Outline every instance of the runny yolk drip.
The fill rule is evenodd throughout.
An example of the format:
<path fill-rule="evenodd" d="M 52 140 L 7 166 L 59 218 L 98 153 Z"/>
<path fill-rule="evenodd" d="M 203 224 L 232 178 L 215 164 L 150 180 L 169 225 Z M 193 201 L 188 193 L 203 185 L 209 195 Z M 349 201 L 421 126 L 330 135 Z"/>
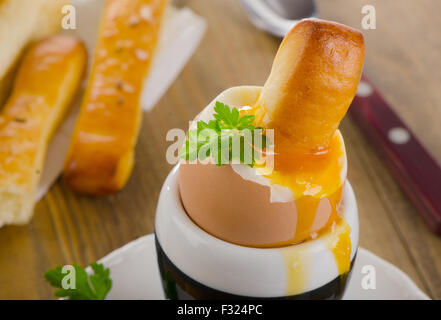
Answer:
<path fill-rule="evenodd" d="M 303 251 L 297 250 L 293 251 L 287 250 L 283 250 L 282 255 L 285 263 L 287 282 L 286 291 L 286 295 L 289 296 L 299 294 L 304 292 L 306 281 L 307 283 L 307 270 L 309 270 L 311 266 L 311 261 L 310 256 L 307 251 Z"/>
<path fill-rule="evenodd" d="M 335 259 L 339 274 L 342 275 L 346 273 L 350 270 L 350 266 L 351 262 L 350 260 L 351 250 L 351 240 L 350 238 L 351 228 L 345 219 L 341 218 L 334 226 L 333 230 L 330 231 L 336 234 L 334 236 L 330 234 L 327 240 L 327 244 L 329 249 L 333 254 Z"/>
<path fill-rule="evenodd" d="M 294 295 L 305 292 L 305 286 L 308 281 L 309 271 L 311 267 L 313 255 L 307 247 L 301 248 L 294 246 L 283 248 L 282 247 L 281 252 L 285 265 L 287 281 L 286 279 L 286 296 Z M 351 229 L 349 225 L 344 218 L 338 218 L 337 222 L 334 222 L 332 228 L 328 228 L 324 233 L 322 238 L 326 246 L 333 254 L 339 275 L 344 276 L 348 273 L 350 269 L 351 241 L 350 237 Z"/>
<path fill-rule="evenodd" d="M 285 263 L 286 275 L 286 296 L 294 295 L 305 292 L 305 286 L 308 280 L 308 272 L 311 268 L 313 254 L 306 248 L 299 249 L 294 246 L 285 248 L 281 249 L 282 256 Z M 333 253 L 339 276 L 344 276 L 349 272 L 351 265 L 351 240 L 350 236 L 351 232 L 351 228 L 344 218 L 338 218 L 337 222 L 333 222 L 333 227 L 327 229 L 322 238 L 326 246 L 326 247 Z"/>
<path fill-rule="evenodd" d="M 325 232 L 337 221 L 338 221 L 343 218 L 341 212 L 340 206 L 342 199 L 343 190 L 344 184 L 337 189 L 337 191 L 327 197 L 328 200 L 331 206 L 331 213 L 326 224 L 323 226 L 319 232 Z"/>
<path fill-rule="evenodd" d="M 326 151 L 319 154 L 305 154 L 292 152 L 289 154 L 286 152 L 276 154 L 274 160 L 274 170 L 270 175 L 266 175 L 273 185 L 280 185 L 289 188 L 292 192 L 295 200 L 297 212 L 297 221 L 296 230 L 293 230 L 293 238 L 283 242 L 283 243 L 271 244 L 271 246 L 292 244 L 310 239 L 332 225 L 339 218 L 338 208 L 342 198 L 342 191 L 343 183 L 341 174 L 344 166 L 345 158 L 344 147 L 339 133 L 336 133 L 333 138 L 329 147 Z M 275 141 L 275 149 L 277 153 L 277 141 Z"/>
<path fill-rule="evenodd" d="M 350 265 L 351 244 L 350 237 L 351 228 L 339 213 L 339 206 L 342 198 L 343 180 L 342 173 L 345 163 L 345 151 L 343 141 L 338 130 L 332 138 L 327 149 L 314 153 L 293 150 L 287 145 L 277 146 L 277 132 L 274 132 L 274 170 L 270 175 L 266 175 L 273 185 L 279 185 L 290 188 L 296 203 L 297 213 L 297 221 L 296 230 L 293 230 L 293 237 L 287 241 L 269 245 L 264 247 L 279 247 L 309 240 L 315 237 L 332 231 L 328 245 L 329 249 L 334 255 L 339 274 L 343 274 L 349 271 Z M 293 271 L 292 264 L 306 257 L 294 256 L 285 257 L 288 271 L 288 283 L 289 291 L 294 291 L 293 286 L 298 287 L 299 277 L 303 276 L 302 268 L 298 267 Z M 256 115 L 255 125 L 262 126 L 267 112 L 258 106 L 242 110 L 243 113 Z M 322 202 L 328 201 L 328 205 L 321 208 Z"/>
<path fill-rule="evenodd" d="M 255 247 L 264 248 L 271 248 L 284 247 L 312 239 L 328 231 L 329 228 L 337 221 L 341 218 L 339 207 L 342 197 L 343 186 L 340 186 L 336 192 L 324 199 L 319 199 L 311 196 L 307 196 L 296 199 L 296 203 L 297 211 L 301 213 L 297 215 L 297 224 L 296 229 L 292 238 L 284 241 L 257 246 Z M 321 201 L 329 201 L 329 207 L 327 208 L 330 212 L 326 220 L 319 229 L 313 229 L 317 214 L 317 211 Z"/>
<path fill-rule="evenodd" d="M 291 241 L 294 243 L 302 241 L 306 238 L 309 238 L 311 233 L 316 214 L 320 201 L 320 199 L 315 197 L 309 196 L 299 198 L 296 202 L 297 212 L 302 213 L 297 216 L 298 217 L 295 236 Z"/>
<path fill-rule="evenodd" d="M 344 163 L 344 148 L 339 134 L 336 132 L 331 141 L 328 149 L 318 153 L 309 153 L 281 150 L 277 150 L 277 133 L 275 133 L 275 145 L 274 170 L 270 177 L 273 183 L 289 187 L 293 193 L 295 199 L 305 196 L 312 196 L 320 199 L 328 196 L 334 193 L 342 184 L 341 173 Z"/>
<path fill-rule="evenodd" d="M 300 242 L 306 239 L 311 239 L 329 228 L 339 217 L 339 207 L 342 196 L 342 185 L 337 190 L 337 191 L 327 197 L 330 207 L 330 212 L 326 222 L 318 229 L 313 229 L 315 220 L 316 220 L 317 210 L 319 210 L 319 205 L 321 201 L 326 201 L 326 199 L 321 199 L 311 196 L 300 197 L 300 198 L 296 200 L 296 204 L 298 213 L 298 218 L 296 230 L 294 238 L 289 242 L 294 243 Z"/>

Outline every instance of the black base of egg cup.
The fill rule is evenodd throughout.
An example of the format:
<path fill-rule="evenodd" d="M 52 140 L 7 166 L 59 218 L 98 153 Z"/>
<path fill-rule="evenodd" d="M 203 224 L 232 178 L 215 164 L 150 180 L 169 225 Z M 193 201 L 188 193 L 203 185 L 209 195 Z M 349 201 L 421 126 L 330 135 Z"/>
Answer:
<path fill-rule="evenodd" d="M 338 300 L 342 298 L 351 275 L 353 266 L 356 258 L 356 253 L 351 262 L 350 270 L 346 273 L 338 277 L 326 284 L 316 289 L 301 294 L 288 296 L 276 297 L 267 297 L 263 298 L 259 297 L 245 296 L 237 295 L 221 291 L 207 286 L 191 278 L 182 272 L 166 255 L 155 236 L 157 257 L 162 283 L 166 298 L 172 300 L 254 300 L 258 299 L 267 300 Z"/>

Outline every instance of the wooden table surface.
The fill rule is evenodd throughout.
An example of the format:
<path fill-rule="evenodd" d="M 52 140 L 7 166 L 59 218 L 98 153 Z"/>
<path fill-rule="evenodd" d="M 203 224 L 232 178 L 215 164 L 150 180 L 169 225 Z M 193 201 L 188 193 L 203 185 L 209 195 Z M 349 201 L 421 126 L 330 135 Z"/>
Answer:
<path fill-rule="evenodd" d="M 188 121 L 222 90 L 235 85 L 262 85 L 267 77 L 280 40 L 258 30 L 248 21 L 237 0 L 181 0 L 181 4 L 187 5 L 208 20 L 208 31 L 200 47 L 179 77 L 152 112 L 145 114 L 136 153 L 136 163 L 132 177 L 123 191 L 113 196 L 97 198 L 76 195 L 58 181 L 42 201 L 36 205 L 34 218 L 29 225 L 20 227 L 11 226 L 0 229 L 0 299 L 50 299 L 53 291 L 43 278 L 43 273 L 58 264 L 89 264 L 128 242 L 153 231 L 156 202 L 163 182 L 172 166 L 166 162 L 165 153 L 169 144 L 164 137 L 170 128 L 186 128 Z M 377 16 L 377 29 L 364 31 L 367 51 L 365 72 L 381 91 L 387 100 L 404 119 L 440 163 L 441 161 L 441 38 L 439 31 L 441 27 L 441 0 L 364 1 L 360 0 L 317 1 L 320 17 L 341 22 L 359 28 L 362 17 L 361 8 L 364 4 L 375 4 Z M 393 179 L 355 124 L 346 117 L 341 126 L 348 152 L 349 176 L 357 197 L 360 214 L 360 245 L 368 249 L 402 269 L 432 298 L 441 299 L 441 239 L 430 232 L 420 216 Z"/>

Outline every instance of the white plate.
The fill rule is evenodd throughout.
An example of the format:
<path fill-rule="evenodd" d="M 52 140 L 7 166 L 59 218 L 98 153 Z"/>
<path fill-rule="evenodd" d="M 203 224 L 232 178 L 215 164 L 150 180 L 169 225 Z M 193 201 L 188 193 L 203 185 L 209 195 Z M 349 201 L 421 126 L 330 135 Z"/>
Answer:
<path fill-rule="evenodd" d="M 99 261 L 111 269 L 111 276 L 113 280 L 113 287 L 107 299 L 161 300 L 165 299 L 161 285 L 159 272 L 157 264 L 154 235 L 152 234 L 140 238 L 114 251 Z M 396 267 L 363 248 L 359 248 L 351 279 L 343 299 L 359 299 L 363 300 L 382 299 L 393 299 L 406 300 L 410 299 L 423 300 L 430 298 L 420 290 L 408 276 Z M 362 289 L 362 280 L 366 273 L 362 273 L 363 266 L 374 266 L 376 278 L 376 289 Z"/>

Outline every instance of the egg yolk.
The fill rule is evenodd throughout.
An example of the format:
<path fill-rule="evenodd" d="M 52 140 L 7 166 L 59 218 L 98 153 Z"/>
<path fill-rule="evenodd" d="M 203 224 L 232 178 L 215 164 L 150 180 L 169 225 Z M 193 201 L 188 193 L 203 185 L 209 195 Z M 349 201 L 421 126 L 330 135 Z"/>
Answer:
<path fill-rule="evenodd" d="M 308 270 L 310 270 L 312 266 L 312 257 L 310 251 L 305 248 L 304 249 L 292 251 L 290 250 L 282 250 L 282 254 L 285 264 L 287 280 L 286 287 L 286 296 L 295 295 L 305 292 L 306 288 L 307 280 L 309 276 Z M 351 263 L 350 259 L 351 247 L 350 235 L 351 229 L 348 223 L 343 219 L 339 219 L 337 223 L 333 223 L 332 228 L 328 228 L 323 233 L 323 240 L 328 249 L 333 253 L 339 275 L 345 278 L 349 272 Z"/>
<path fill-rule="evenodd" d="M 329 249 L 334 255 L 339 274 L 344 274 L 349 271 L 350 265 L 351 242 L 350 237 L 351 228 L 340 214 L 339 209 L 342 198 L 344 179 L 341 174 L 344 169 L 345 161 L 345 151 L 342 139 L 338 131 L 334 134 L 327 148 L 318 152 L 306 152 L 302 150 L 291 150 L 287 144 L 277 147 L 277 132 L 274 132 L 274 169 L 270 175 L 266 175 L 273 185 L 279 185 L 287 187 L 292 191 L 297 206 L 297 226 L 292 239 L 279 243 L 271 244 L 265 247 L 280 247 L 312 239 L 321 234 L 333 232 L 336 237 L 328 237 L 333 240 L 328 243 Z M 329 202 L 331 211 L 325 223 L 317 230 L 313 230 L 313 225 L 319 210 L 319 204 L 325 197 Z M 265 111 L 261 108 L 255 106 L 241 111 L 244 113 L 256 115 L 255 125 L 263 126 Z M 291 278 L 297 279 L 297 276 L 293 276 L 291 271 Z M 338 228 L 338 232 L 334 229 Z"/>
<path fill-rule="evenodd" d="M 277 149 L 277 133 L 275 133 L 274 160 L 274 169 L 270 175 L 263 174 L 270 180 L 272 185 L 280 185 L 288 188 L 292 191 L 295 201 L 297 209 L 297 226 L 292 238 L 286 241 L 279 243 L 269 244 L 265 247 L 273 247 L 289 245 L 310 239 L 330 226 L 340 218 L 338 211 L 342 196 L 343 180 L 341 174 L 345 160 L 345 153 L 343 144 L 340 135 L 336 132 L 332 139 L 328 149 L 319 153 L 311 154 L 307 154 L 300 152 L 282 150 L 283 152 Z M 325 223 L 323 221 L 321 227 L 313 229 L 314 222 L 319 211 L 319 204 L 325 197 L 329 202 L 330 212 Z M 258 165 L 256 170 L 260 171 Z"/>

